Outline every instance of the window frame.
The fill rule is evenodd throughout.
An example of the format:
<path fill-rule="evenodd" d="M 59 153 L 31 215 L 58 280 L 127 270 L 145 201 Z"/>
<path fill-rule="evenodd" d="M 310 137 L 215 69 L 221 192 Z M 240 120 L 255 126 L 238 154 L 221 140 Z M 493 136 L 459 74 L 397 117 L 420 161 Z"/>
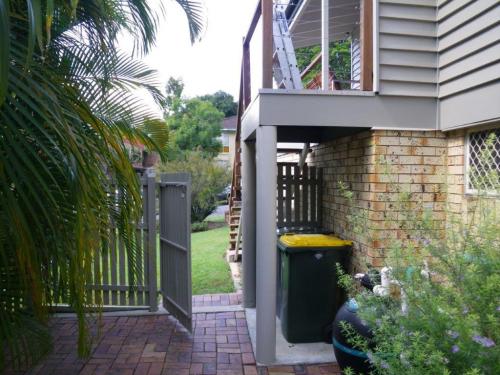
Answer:
<path fill-rule="evenodd" d="M 487 131 L 493 130 L 500 130 L 500 124 L 479 127 L 467 129 L 465 136 L 465 140 L 464 145 L 465 145 L 464 172 L 464 187 L 465 195 L 476 196 L 480 194 L 479 191 L 480 190 L 469 188 L 470 177 L 470 171 L 471 169 L 470 164 L 471 152 L 470 154 L 471 140 L 471 134 Z M 482 192 L 487 196 L 492 197 L 500 197 L 500 191 L 486 191 L 486 190 Z M 500 164 L 498 172 L 500 173 Z"/>

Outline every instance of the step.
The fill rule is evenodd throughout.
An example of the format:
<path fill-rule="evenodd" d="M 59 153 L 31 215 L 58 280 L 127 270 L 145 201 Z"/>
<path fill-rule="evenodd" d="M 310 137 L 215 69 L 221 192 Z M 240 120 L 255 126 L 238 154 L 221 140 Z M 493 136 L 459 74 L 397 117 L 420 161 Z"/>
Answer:
<path fill-rule="evenodd" d="M 236 254 L 235 250 L 231 249 L 232 250 L 228 250 L 227 253 L 228 260 L 231 262 L 237 262 L 241 261 L 241 251 L 239 251 L 237 256 L 234 254 Z"/>
<path fill-rule="evenodd" d="M 229 219 L 231 223 L 238 222 L 239 224 L 240 218 L 241 216 L 239 215 L 231 215 L 229 218 Z"/>

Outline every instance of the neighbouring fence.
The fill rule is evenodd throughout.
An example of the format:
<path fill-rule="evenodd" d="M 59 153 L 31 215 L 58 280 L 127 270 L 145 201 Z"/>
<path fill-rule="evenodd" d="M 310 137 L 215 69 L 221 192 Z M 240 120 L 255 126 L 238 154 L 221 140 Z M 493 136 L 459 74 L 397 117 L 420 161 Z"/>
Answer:
<path fill-rule="evenodd" d="M 305 227 L 320 228 L 322 216 L 322 168 L 310 167 L 305 165 L 302 169 L 295 163 L 278 163 L 277 190 L 277 228 L 294 228 Z"/>
<path fill-rule="evenodd" d="M 137 251 L 134 259 L 128 257 L 124 241 L 119 237 L 115 227 L 110 228 L 108 240 L 103 242 L 103 248 L 99 255 L 94 259 L 93 269 L 94 281 L 88 286 L 92 291 L 93 301 L 102 301 L 105 310 L 116 309 L 116 310 L 147 309 L 154 311 L 158 310 L 157 254 L 156 221 L 156 182 L 154 176 L 140 176 L 141 189 L 143 206 L 142 215 L 138 223 L 136 231 L 136 238 Z M 63 298 L 57 306 L 56 310 L 66 310 L 67 301 Z M 110 193 L 119 196 L 120 191 L 116 190 Z"/>

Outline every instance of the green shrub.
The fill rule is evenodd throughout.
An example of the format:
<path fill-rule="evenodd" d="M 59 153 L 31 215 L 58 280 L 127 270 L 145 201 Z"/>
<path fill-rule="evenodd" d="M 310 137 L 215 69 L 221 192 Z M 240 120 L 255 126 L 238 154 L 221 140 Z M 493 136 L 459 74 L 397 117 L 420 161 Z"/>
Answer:
<path fill-rule="evenodd" d="M 187 172 L 191 174 L 192 178 L 192 199 L 191 220 L 193 223 L 202 221 L 218 206 L 217 193 L 221 192 L 231 181 L 230 170 L 219 164 L 213 159 L 207 157 L 199 151 L 191 151 L 179 160 L 170 161 L 159 166 L 159 172 Z"/>
<path fill-rule="evenodd" d="M 195 222 L 191 224 L 191 231 L 192 233 L 199 232 L 207 231 L 208 229 L 208 222 L 202 221 L 204 222 Z"/>
<path fill-rule="evenodd" d="M 369 342 L 359 336 L 348 326 L 343 327 L 353 346 L 368 353 L 374 367 L 373 374 L 500 374 L 500 201 L 487 195 L 480 195 L 468 204 L 475 209 L 463 215 L 447 213 L 446 226 L 439 228 L 430 211 L 415 209 L 410 211 L 408 197 L 401 193 L 400 207 L 407 208 L 405 213 L 408 220 L 405 225 L 411 235 L 407 240 L 394 240 L 386 254 L 386 265 L 391 267 L 398 291 L 387 297 L 379 297 L 368 291 L 360 291 L 350 276 L 342 274 L 341 283 L 358 302 L 360 316 L 373 329 L 373 340 Z M 350 216 L 354 226 L 361 224 L 355 222 L 364 216 L 359 214 Z M 404 301 L 408 309 L 401 309 Z M 349 200 L 349 193 L 344 195 Z"/>

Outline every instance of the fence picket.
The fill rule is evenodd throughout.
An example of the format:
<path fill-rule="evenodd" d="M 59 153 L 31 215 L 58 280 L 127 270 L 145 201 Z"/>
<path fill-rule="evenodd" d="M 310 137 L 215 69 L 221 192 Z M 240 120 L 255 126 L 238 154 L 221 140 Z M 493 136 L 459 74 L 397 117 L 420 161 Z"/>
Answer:
<path fill-rule="evenodd" d="M 117 272 L 117 265 L 118 267 L 117 258 L 117 251 L 116 228 L 113 222 L 110 232 L 110 253 L 111 263 L 110 267 L 111 275 L 111 286 L 118 285 Z M 111 305 L 118 305 L 118 295 L 116 290 L 112 289 L 111 292 Z"/>
<path fill-rule="evenodd" d="M 110 248 L 110 239 L 108 234 L 108 238 L 104 241 L 103 246 L 101 250 L 102 260 L 102 285 L 109 285 L 109 261 L 108 263 Z M 103 305 L 110 305 L 110 291 L 104 288 L 103 293 Z"/>
<path fill-rule="evenodd" d="M 102 285 L 101 276 L 100 265 L 100 261 L 102 250 L 103 249 L 99 249 L 94 255 L 93 260 L 93 286 Z M 97 288 L 94 288 L 93 296 L 93 300 L 95 304 L 101 304 L 102 302 L 102 291 Z"/>
<path fill-rule="evenodd" d="M 304 166 L 301 170 L 297 165 L 290 163 L 278 163 L 277 188 L 277 227 L 281 228 L 285 227 L 294 229 L 301 226 L 321 228 L 322 220 L 321 212 L 322 198 L 322 168 Z"/>
<path fill-rule="evenodd" d="M 316 211 L 317 204 L 316 200 L 317 194 L 316 196 L 317 184 L 312 181 L 317 181 L 316 174 L 316 168 L 314 167 L 310 167 L 309 172 L 309 176 L 308 181 L 310 188 L 310 216 L 309 220 L 314 226 L 318 225 L 318 222 L 316 216 Z"/>
<path fill-rule="evenodd" d="M 293 200 L 294 214 L 294 219 L 292 225 L 293 226 L 297 226 L 297 225 L 300 221 L 300 169 L 296 164 L 293 169 L 293 185 L 294 195 L 292 196 Z"/>
<path fill-rule="evenodd" d="M 119 285 L 128 285 L 126 278 L 125 269 L 125 247 L 123 241 L 124 240 L 117 237 L 118 242 L 119 260 Z M 125 305 L 126 303 L 126 292 L 124 291 L 120 291 L 120 305 Z"/>
<path fill-rule="evenodd" d="M 283 215 L 284 211 L 284 199 L 283 195 L 284 189 L 284 183 L 283 170 L 284 166 L 282 164 L 278 164 L 278 168 L 277 193 L 277 198 L 278 220 L 278 227 L 282 227 L 284 224 L 284 219 Z"/>
<path fill-rule="evenodd" d="M 309 188 L 308 181 L 308 168 L 305 164 L 302 170 L 302 179 L 301 177 L 302 185 L 302 208 L 300 225 L 305 226 L 308 224 L 309 199 L 309 195 L 308 188 Z"/>
<path fill-rule="evenodd" d="M 317 186 L 318 196 L 317 203 L 318 201 L 317 208 L 317 220 L 318 226 L 321 226 L 322 220 L 323 220 L 322 215 L 322 207 L 323 199 L 322 201 L 323 193 L 323 182 L 322 184 L 323 178 L 323 171 L 321 168 L 317 168 L 318 177 L 317 178 Z"/>

